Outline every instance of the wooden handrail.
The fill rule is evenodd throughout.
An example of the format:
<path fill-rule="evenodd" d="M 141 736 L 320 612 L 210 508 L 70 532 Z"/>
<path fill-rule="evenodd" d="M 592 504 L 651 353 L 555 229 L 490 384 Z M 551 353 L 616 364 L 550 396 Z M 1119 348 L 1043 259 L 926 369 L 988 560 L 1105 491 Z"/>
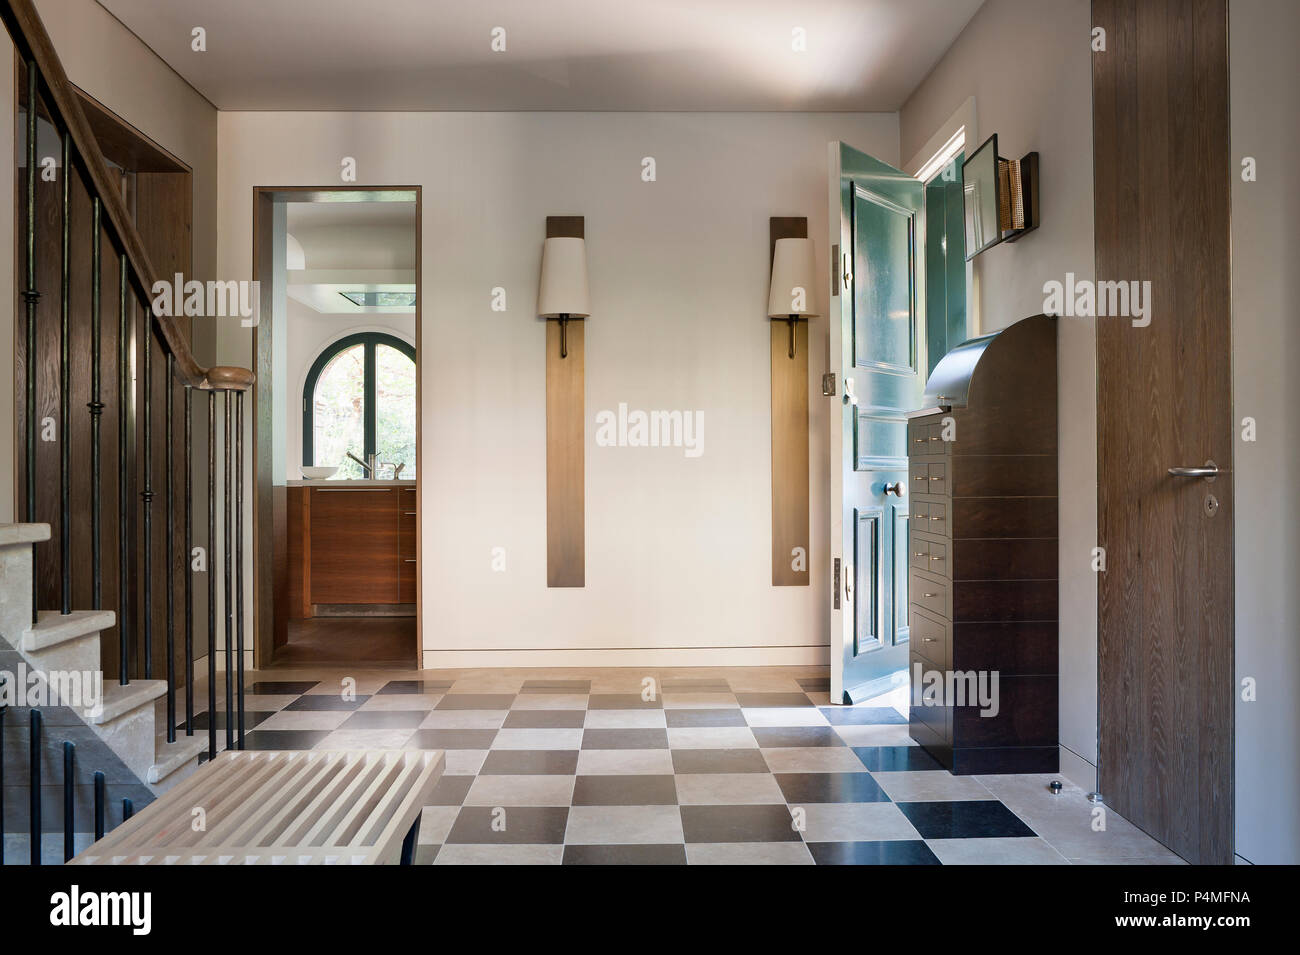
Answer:
<path fill-rule="evenodd" d="M 32 0 L 0 0 L 0 14 L 20 55 L 25 60 L 34 62 L 44 83 L 44 92 L 54 113 L 61 119 L 90 177 L 92 188 L 101 201 L 108 220 L 128 260 L 132 276 L 145 303 L 151 302 L 156 275 L 140 235 L 120 194 L 113 185 L 108 167 L 77 96 Z M 202 367 L 194 359 L 186 334 L 172 315 L 156 315 L 152 316 L 158 327 L 162 343 L 174 358 L 177 374 L 184 383 L 199 389 L 243 391 L 251 388 L 256 376 L 248 369 L 226 366 Z M 36 109 L 36 104 L 28 103 L 28 109 Z"/>

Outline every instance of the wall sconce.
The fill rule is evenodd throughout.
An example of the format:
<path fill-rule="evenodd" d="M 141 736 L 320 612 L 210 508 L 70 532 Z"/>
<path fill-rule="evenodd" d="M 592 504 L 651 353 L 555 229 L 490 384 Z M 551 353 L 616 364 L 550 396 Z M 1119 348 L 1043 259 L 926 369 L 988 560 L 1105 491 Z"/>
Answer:
<path fill-rule="evenodd" d="M 768 308 L 770 341 L 771 407 L 772 586 L 807 586 L 809 582 L 809 443 L 808 319 L 814 317 L 817 285 L 813 242 L 808 238 L 807 217 L 771 217 L 769 224 L 770 259 L 771 267 Z M 786 321 L 788 332 L 780 326 L 777 319 Z"/>
<path fill-rule="evenodd" d="M 812 291 L 816 286 L 814 250 L 812 240 L 807 238 L 790 237 L 775 239 L 768 307 L 768 319 L 784 319 L 789 325 L 789 341 L 788 358 L 794 359 L 796 352 L 796 322 L 816 317 L 812 302 Z"/>
<path fill-rule="evenodd" d="M 589 290 L 584 238 L 568 236 L 547 237 L 544 244 L 538 300 L 538 314 L 545 318 L 558 320 L 560 331 L 560 358 L 568 358 L 567 326 L 570 319 L 581 319 L 590 316 Z"/>
<path fill-rule="evenodd" d="M 546 319 L 546 391 L 547 587 L 584 587 L 585 581 L 585 330 L 583 321 L 576 322 L 570 335 L 569 320 L 589 317 L 590 309 L 585 244 L 585 219 L 581 216 L 547 216 L 538 299 L 538 314 Z"/>

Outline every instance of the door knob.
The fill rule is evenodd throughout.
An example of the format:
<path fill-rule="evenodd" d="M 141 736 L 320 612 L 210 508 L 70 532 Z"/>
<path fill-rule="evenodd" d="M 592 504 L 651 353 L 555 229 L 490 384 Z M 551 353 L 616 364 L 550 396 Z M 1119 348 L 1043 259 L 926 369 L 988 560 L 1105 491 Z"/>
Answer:
<path fill-rule="evenodd" d="M 1220 470 L 1213 460 L 1207 460 L 1204 466 L 1196 467 L 1170 467 L 1167 472 L 1171 475 L 1181 477 L 1204 478 L 1208 481 L 1212 481 L 1220 474 Z"/>
<path fill-rule="evenodd" d="M 884 484 L 884 493 L 887 495 L 892 494 L 902 499 L 906 494 L 906 486 L 900 481 L 896 482 L 888 483 Z"/>

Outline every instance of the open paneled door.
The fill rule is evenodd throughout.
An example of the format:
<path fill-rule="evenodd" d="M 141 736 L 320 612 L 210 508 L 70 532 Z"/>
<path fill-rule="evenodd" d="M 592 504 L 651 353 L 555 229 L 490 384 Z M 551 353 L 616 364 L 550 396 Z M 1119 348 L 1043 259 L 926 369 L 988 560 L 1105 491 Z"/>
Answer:
<path fill-rule="evenodd" d="M 831 531 L 833 589 L 831 621 L 831 701 L 856 703 L 906 683 L 908 652 L 908 523 L 906 413 L 920 407 L 926 367 L 924 329 L 924 184 L 887 164 L 838 142 L 829 143 L 830 239 L 835 275 L 828 321 L 830 369 L 836 376 L 833 400 L 839 413 L 830 415 Z"/>

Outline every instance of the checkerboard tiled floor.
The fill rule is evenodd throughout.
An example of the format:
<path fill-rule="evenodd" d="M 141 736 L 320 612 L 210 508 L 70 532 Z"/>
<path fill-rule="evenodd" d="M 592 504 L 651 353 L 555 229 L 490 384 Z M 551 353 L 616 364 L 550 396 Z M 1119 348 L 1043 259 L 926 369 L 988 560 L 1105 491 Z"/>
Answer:
<path fill-rule="evenodd" d="M 1083 792 L 1059 776 L 957 777 L 944 770 L 909 738 L 904 715 L 884 700 L 852 707 L 830 706 L 825 672 L 809 668 L 541 671 L 529 670 L 426 671 L 415 673 L 265 672 L 248 677 L 246 704 L 249 749 L 425 748 L 446 750 L 447 771 L 422 819 L 417 863 L 896 864 L 1124 862 L 1154 863 L 1180 860 L 1111 811 L 1100 831 Z M 1046 784 L 1055 777 L 1066 783 L 1062 795 L 1051 796 Z M 195 729 L 206 729 L 207 713 L 199 714 Z"/>

